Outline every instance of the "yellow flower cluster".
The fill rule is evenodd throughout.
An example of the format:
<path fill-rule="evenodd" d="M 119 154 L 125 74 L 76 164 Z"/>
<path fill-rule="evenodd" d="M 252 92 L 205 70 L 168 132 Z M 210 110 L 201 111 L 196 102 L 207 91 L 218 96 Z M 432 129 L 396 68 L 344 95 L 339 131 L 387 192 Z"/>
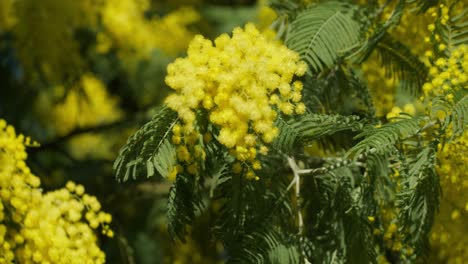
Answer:
<path fill-rule="evenodd" d="M 442 57 L 435 59 L 430 69 L 431 80 L 423 85 L 423 89 L 425 96 L 429 97 L 436 96 L 444 96 L 449 101 L 453 100 L 453 91 L 463 88 L 467 90 L 468 74 L 468 45 L 460 45 L 451 52 L 449 59 L 442 58 Z"/>
<path fill-rule="evenodd" d="M 437 249 L 435 257 L 441 261 L 446 261 L 446 263 L 466 263 L 468 260 L 468 249 L 466 246 L 468 243 L 468 239 L 465 234 L 468 232 L 468 182 L 467 174 L 468 168 L 468 158 L 466 154 L 468 151 L 468 132 L 466 131 L 461 137 L 440 148 L 437 155 L 439 163 L 437 167 L 437 171 L 440 176 L 441 186 L 443 191 L 443 195 L 440 207 L 440 212 L 436 219 L 431 236 L 431 243 Z"/>
<path fill-rule="evenodd" d="M 27 155 L 24 147 L 35 144 L 30 139 L 16 133 L 12 126 L 7 125 L 5 121 L 0 119 L 0 263 L 92 263 L 105 263 L 105 254 L 98 248 L 95 230 L 99 227 L 103 227 L 103 233 L 110 237 L 114 236 L 108 225 L 111 221 L 111 215 L 100 211 L 101 206 L 95 197 L 84 194 L 84 187 L 71 182 L 67 184 L 67 188 L 47 193 L 42 193 L 39 178 L 33 175 L 25 163 Z"/>
<path fill-rule="evenodd" d="M 160 49 L 171 55 L 176 55 L 185 49 L 194 34 L 186 27 L 196 22 L 199 20 L 199 15 L 193 8 L 182 8 L 166 15 L 162 18 L 156 17 L 151 19 L 147 19 L 145 13 L 150 7 L 150 1 L 146 0 L 122 0 L 120 1 L 108 1 L 102 11 L 102 16 L 103 22 L 106 32 L 101 32 L 98 36 L 98 42 L 97 51 L 102 53 L 107 52 L 113 43 L 119 48 L 123 56 L 131 54 L 141 58 L 146 58 L 153 49 Z"/>
<path fill-rule="evenodd" d="M 270 143 L 278 134 L 278 128 L 273 125 L 277 115 L 276 108 L 286 115 L 305 113 L 306 109 L 301 100 L 302 83 L 298 81 L 293 82 L 294 76 L 303 76 L 307 70 L 307 65 L 299 59 L 299 55 L 281 44 L 265 37 L 251 24 L 247 24 L 244 29 L 238 28 L 234 29 L 232 38 L 225 34 L 218 37 L 213 43 L 199 35 L 195 37 L 189 45 L 187 58 L 180 58 L 168 66 L 167 84 L 177 92 L 166 98 L 166 103 L 169 107 L 177 112 L 183 124 L 181 134 L 186 136 L 192 134 L 195 129 L 197 111 L 203 109 L 208 112 L 209 121 L 219 129 L 219 133 L 215 137 L 220 143 L 227 147 L 240 163 L 235 166 L 236 171 L 241 172 L 243 165 L 248 165 L 248 178 L 256 178 L 254 170 L 259 170 L 262 164 L 256 159 L 257 152 L 266 153 L 268 148 L 264 145 Z M 185 156 L 183 160 L 187 160 L 187 155 L 180 155 Z"/>
<path fill-rule="evenodd" d="M 118 108 L 118 101 L 116 97 L 109 95 L 104 84 L 92 74 L 87 73 L 83 75 L 77 85 L 66 91 L 64 86 L 58 86 L 54 88 L 53 94 L 43 91 L 36 104 L 36 108 L 46 126 L 59 136 L 65 135 L 78 128 L 94 126 L 114 122 L 121 118 L 123 115 L 122 111 Z M 70 142 L 70 149 L 74 157 L 79 158 L 92 155 L 98 156 L 102 158 L 113 158 L 114 156 L 112 148 L 113 142 L 99 135 L 85 134 L 73 138 Z M 95 151 L 99 148 L 99 152 Z"/>
<path fill-rule="evenodd" d="M 387 113 L 386 117 L 388 120 L 399 116 L 402 113 L 406 113 L 412 115 L 413 115 L 416 113 L 416 109 L 414 105 L 415 104 L 408 103 L 403 106 L 403 109 L 395 105 L 389 113 Z"/>

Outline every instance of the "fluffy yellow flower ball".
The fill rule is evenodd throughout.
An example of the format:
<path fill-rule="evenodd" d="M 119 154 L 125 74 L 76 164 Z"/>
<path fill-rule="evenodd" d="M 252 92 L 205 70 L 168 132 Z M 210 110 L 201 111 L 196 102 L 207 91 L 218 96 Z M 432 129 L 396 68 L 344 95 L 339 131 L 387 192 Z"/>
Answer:
<path fill-rule="evenodd" d="M 461 45 L 451 51 L 449 59 L 441 58 L 434 59 L 434 62 L 431 66 L 429 72 L 431 76 L 430 82 L 424 83 L 423 88 L 424 93 L 427 97 L 444 95 L 448 101 L 452 101 L 453 99 L 452 89 L 458 90 L 460 87 L 467 88 L 468 76 L 467 74 L 468 70 L 468 45 Z"/>
<path fill-rule="evenodd" d="M 0 263 L 96 263 L 105 263 L 105 254 L 98 248 L 96 229 L 102 226 L 102 233 L 110 237 L 114 236 L 108 225 L 112 219 L 110 215 L 101 211 L 101 205 L 95 197 L 85 194 L 83 186 L 69 182 L 65 188 L 46 193 L 41 192 L 39 178 L 32 174 L 25 162 L 27 157 L 25 146 L 35 145 L 30 139 L 16 133 L 14 128 L 6 124 L 4 120 L 0 119 Z"/>
<path fill-rule="evenodd" d="M 307 65 L 299 59 L 299 55 L 280 43 L 266 37 L 251 24 L 247 24 L 244 29 L 235 27 L 232 37 L 226 34 L 219 36 L 213 43 L 199 35 L 195 37 L 189 45 L 187 57 L 178 59 L 168 66 L 167 84 L 176 91 L 165 100 L 168 107 L 176 111 L 183 125 L 182 130 L 177 126 L 175 133 L 176 137 L 173 142 L 182 146 L 178 149 L 179 159 L 189 164 L 192 160 L 183 148 L 189 142 L 179 140 L 192 134 L 195 129 L 197 111 L 202 110 L 207 111 L 209 120 L 219 131 L 215 139 L 228 148 L 238 161 L 247 167 L 249 177 L 256 178 L 252 170 L 257 170 L 262 167 L 256 159 L 258 150 L 266 144 L 271 143 L 278 134 L 278 128 L 273 126 L 279 111 L 286 115 L 305 113 L 306 109 L 301 100 L 302 83 L 294 80 L 295 76 L 303 76 L 307 70 Z"/>

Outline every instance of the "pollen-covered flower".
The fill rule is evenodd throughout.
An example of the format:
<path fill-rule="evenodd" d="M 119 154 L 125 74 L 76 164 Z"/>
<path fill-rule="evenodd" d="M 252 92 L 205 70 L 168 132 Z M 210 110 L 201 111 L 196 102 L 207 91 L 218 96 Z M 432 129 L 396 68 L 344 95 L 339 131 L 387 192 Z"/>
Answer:
<path fill-rule="evenodd" d="M 108 225 L 112 219 L 110 215 L 101 211 L 101 205 L 95 197 L 85 194 L 84 187 L 71 182 L 67 183 L 66 188 L 46 193 L 41 191 L 39 178 L 32 174 L 25 162 L 27 157 L 25 147 L 37 144 L 22 135 L 17 135 L 14 128 L 6 124 L 4 120 L 0 119 L 0 263 L 105 263 L 105 255 L 98 247 L 96 231 L 99 227 L 103 234 L 112 238 L 113 234 Z"/>
<path fill-rule="evenodd" d="M 464 45 L 461 45 L 451 51 L 449 59 L 441 58 L 436 58 L 430 68 L 430 81 L 425 83 L 423 86 L 423 91 L 426 97 L 439 96 L 444 95 L 449 102 L 453 99 L 453 94 L 451 94 L 451 90 L 466 89 L 468 80 L 467 71 L 468 73 L 468 46 Z"/>
<path fill-rule="evenodd" d="M 226 34 L 219 36 L 213 43 L 199 35 L 195 37 L 189 45 L 187 57 L 178 59 L 168 66 L 168 74 L 165 82 L 176 92 L 167 98 L 166 103 L 169 107 L 177 112 L 183 126 L 179 136 L 177 132 L 173 142 L 177 144 L 187 144 L 186 140 L 179 140 L 194 133 L 197 111 L 203 110 L 207 112 L 209 120 L 219 131 L 215 139 L 228 148 L 238 161 L 247 166 L 248 171 L 256 170 L 261 168 L 257 162 L 257 149 L 272 142 L 278 134 L 278 128 L 273 125 L 279 112 L 286 115 L 305 112 L 305 106 L 300 102 L 301 98 L 302 83 L 298 81 L 293 82 L 295 77 L 304 75 L 307 70 L 306 64 L 299 60 L 299 55 L 280 43 L 266 37 L 251 24 L 247 24 L 244 29 L 238 28 L 234 29 L 232 37 Z M 186 155 L 179 157 L 188 163 Z M 246 175 L 256 175 L 252 172 Z"/>

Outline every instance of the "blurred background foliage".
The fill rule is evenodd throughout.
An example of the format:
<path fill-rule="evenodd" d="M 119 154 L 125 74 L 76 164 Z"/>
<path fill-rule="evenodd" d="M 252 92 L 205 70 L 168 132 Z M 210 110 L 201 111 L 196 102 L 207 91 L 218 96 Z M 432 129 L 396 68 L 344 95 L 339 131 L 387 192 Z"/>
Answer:
<path fill-rule="evenodd" d="M 136 129 L 151 118 L 156 108 L 170 91 L 165 84 L 166 66 L 176 58 L 183 55 L 188 44 L 196 33 L 211 39 L 249 21 L 255 22 L 259 28 L 266 30 L 277 17 L 264 0 L 118 0 L 0 0 L 0 116 L 22 133 L 41 143 L 40 147 L 29 149 L 28 165 L 41 179 L 45 190 L 61 187 L 70 179 L 85 186 L 89 193 L 97 196 L 106 211 L 113 215 L 114 239 L 103 239 L 102 244 L 109 263 L 221 263 L 224 259 L 222 246 L 213 243 L 208 231 L 210 215 L 202 216 L 191 230 L 191 238 L 184 243 L 172 241 L 167 233 L 165 220 L 166 200 L 170 184 L 155 178 L 117 184 L 112 169 L 112 164 L 120 148 Z M 467 133 L 459 142 L 439 153 L 441 182 L 445 194 L 431 239 L 434 246 L 433 256 L 444 262 L 451 259 L 455 264 L 468 258 L 466 242 L 468 200 L 466 193 L 466 151 Z M 381 57 L 375 52 L 357 71 L 366 81 L 370 89 L 377 116 L 384 120 L 386 115 L 401 111 L 412 114 L 423 109 L 415 96 L 402 89 L 398 79 L 384 70 Z M 434 21 L 433 11 L 422 14 L 404 12 L 399 25 L 388 33 L 400 41 L 429 66 L 426 51 L 431 49 L 429 41 L 420 41 L 432 35 L 427 26 Z M 391 233 L 390 223 L 384 230 L 390 233 L 389 247 L 398 242 L 398 235 Z M 391 15 L 392 5 L 381 12 L 383 22 Z M 360 4 L 377 4 L 390 1 L 370 1 L 356 0 Z M 394 215 L 389 210 L 388 214 L 389 224 Z M 296 1 L 304 4 L 315 1 Z M 211 210 L 218 210 L 214 203 Z"/>

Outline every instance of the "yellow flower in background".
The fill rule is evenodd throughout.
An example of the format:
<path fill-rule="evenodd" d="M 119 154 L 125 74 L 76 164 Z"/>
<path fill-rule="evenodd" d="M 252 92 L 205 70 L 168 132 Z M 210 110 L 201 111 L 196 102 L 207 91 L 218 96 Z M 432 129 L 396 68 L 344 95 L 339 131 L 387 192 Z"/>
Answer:
<path fill-rule="evenodd" d="M 108 1 L 102 11 L 103 22 L 106 32 L 100 34 L 108 34 L 108 37 L 98 36 L 98 51 L 106 52 L 110 42 L 123 51 L 119 51 L 121 56 L 127 56 L 131 54 L 135 54 L 141 58 L 145 58 L 149 56 L 151 51 L 155 49 L 160 49 L 171 55 L 175 55 L 184 50 L 187 46 L 194 33 L 187 29 L 187 26 L 196 22 L 200 19 L 199 15 L 193 8 L 181 8 L 160 18 L 156 17 L 149 19 L 146 18 L 145 13 L 150 7 L 148 0 L 123 0 L 121 1 Z"/>
<path fill-rule="evenodd" d="M 60 136 L 65 135 L 78 128 L 85 128 L 110 123 L 118 120 L 123 117 L 123 113 L 118 106 L 118 99 L 108 94 L 105 84 L 90 73 L 82 76 L 78 83 L 67 91 L 63 86 L 55 87 L 56 97 L 44 92 L 39 99 L 36 106 L 43 122 L 55 135 Z M 74 137 L 70 142 L 70 149 L 74 157 L 81 158 L 91 155 L 99 157 L 112 159 L 115 155 L 116 142 L 107 136 L 91 134 L 85 134 Z"/>
<path fill-rule="evenodd" d="M 105 256 L 98 246 L 96 232 L 100 226 L 103 234 L 112 238 L 113 234 L 108 225 L 112 219 L 110 215 L 101 211 L 101 206 L 95 197 L 84 193 L 84 187 L 71 182 L 67 183 L 67 188 L 45 193 L 41 191 L 39 178 L 32 174 L 26 163 L 27 154 L 25 150 L 26 146 L 36 145 L 30 139 L 16 133 L 14 128 L 6 124 L 4 120 L 0 119 L 0 263 L 96 263 L 105 263 Z"/>
<path fill-rule="evenodd" d="M 39 112 L 44 115 L 43 119 L 47 119 L 48 124 L 52 126 L 57 135 L 64 135 L 77 128 L 90 127 L 101 124 L 109 123 L 117 120 L 122 117 L 122 113 L 118 107 L 118 99 L 108 94 L 104 83 L 89 73 L 82 76 L 77 84 L 67 90 L 62 86 L 55 87 L 56 97 L 54 98 L 48 94 L 44 94 L 40 99 L 37 105 Z"/>
<path fill-rule="evenodd" d="M 463 44 L 453 49 L 448 59 L 442 58 L 435 58 L 434 64 L 429 64 L 430 68 L 430 80 L 423 85 L 424 95 L 429 98 L 436 96 L 444 95 L 449 102 L 453 99 L 452 90 L 467 89 L 468 75 L 467 77 L 468 69 L 468 46 Z"/>
<path fill-rule="evenodd" d="M 259 0 L 257 3 L 258 8 L 257 19 L 257 27 L 262 30 L 268 29 L 271 25 L 277 18 L 277 14 L 276 13 L 273 9 L 268 6 L 268 1 L 264 0 Z"/>

